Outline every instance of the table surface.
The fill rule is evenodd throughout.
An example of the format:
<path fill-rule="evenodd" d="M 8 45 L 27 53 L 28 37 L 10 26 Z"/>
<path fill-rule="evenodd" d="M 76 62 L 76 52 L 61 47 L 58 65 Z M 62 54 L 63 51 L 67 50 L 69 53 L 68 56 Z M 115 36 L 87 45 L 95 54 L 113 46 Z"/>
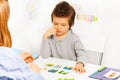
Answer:
<path fill-rule="evenodd" d="M 89 78 L 89 74 L 90 75 L 101 67 L 101 66 L 93 64 L 91 64 L 87 63 L 85 66 L 86 72 L 81 74 L 76 72 L 73 70 L 64 70 L 63 68 L 66 66 L 70 66 L 74 67 L 74 66 L 76 62 L 74 61 L 67 60 L 63 59 L 55 58 L 48 58 L 44 59 L 40 57 L 33 62 L 39 65 L 37 66 L 40 66 L 42 68 L 46 68 L 46 70 L 41 70 L 40 75 L 42 75 L 45 79 L 46 80 L 58 80 L 58 78 L 62 78 L 62 80 L 66 79 L 64 78 L 71 79 L 73 78 L 75 80 L 98 80 L 96 79 Z M 54 73 L 48 72 L 49 69 L 53 69 L 53 67 L 47 67 L 46 64 L 48 64 L 61 65 L 62 67 L 58 69 L 58 72 Z M 61 74 L 57 73 L 61 70 L 67 71 L 70 73 L 66 74 Z"/>

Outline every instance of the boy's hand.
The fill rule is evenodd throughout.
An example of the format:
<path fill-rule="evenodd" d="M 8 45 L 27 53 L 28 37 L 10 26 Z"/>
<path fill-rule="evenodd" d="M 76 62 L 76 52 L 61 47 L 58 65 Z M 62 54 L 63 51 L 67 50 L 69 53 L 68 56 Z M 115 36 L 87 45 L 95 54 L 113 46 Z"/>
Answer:
<path fill-rule="evenodd" d="M 78 62 L 73 69 L 77 72 L 82 73 L 86 72 L 86 71 L 83 64 Z"/>
<path fill-rule="evenodd" d="M 44 35 L 44 39 L 47 39 L 53 35 L 56 35 L 56 29 L 54 28 L 50 28 Z"/>
<path fill-rule="evenodd" d="M 32 62 L 33 62 L 34 58 L 31 56 L 33 55 L 27 52 L 23 52 L 19 55 L 23 58 L 24 61 L 29 63 Z"/>

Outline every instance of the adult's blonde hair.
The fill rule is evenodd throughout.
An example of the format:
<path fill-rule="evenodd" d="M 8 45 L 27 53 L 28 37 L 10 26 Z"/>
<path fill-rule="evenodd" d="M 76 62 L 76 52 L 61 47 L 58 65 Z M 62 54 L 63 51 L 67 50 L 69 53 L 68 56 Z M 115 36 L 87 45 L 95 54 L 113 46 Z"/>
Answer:
<path fill-rule="evenodd" d="M 9 7 L 8 0 L 0 0 L 0 46 L 11 47 L 12 47 L 12 41 L 11 37 L 8 26 L 8 22 L 10 11 Z"/>

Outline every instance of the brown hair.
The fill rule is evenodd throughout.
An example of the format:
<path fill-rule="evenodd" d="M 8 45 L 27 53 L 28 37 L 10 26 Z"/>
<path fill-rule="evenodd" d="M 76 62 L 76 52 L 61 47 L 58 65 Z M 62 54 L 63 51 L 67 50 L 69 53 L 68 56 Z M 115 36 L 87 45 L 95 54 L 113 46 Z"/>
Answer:
<path fill-rule="evenodd" d="M 0 46 L 12 47 L 10 46 L 12 46 L 12 42 L 10 33 L 8 27 L 8 21 L 10 12 L 9 7 L 8 0 L 0 0 Z"/>
<path fill-rule="evenodd" d="M 58 4 L 56 6 L 53 11 L 51 15 L 52 23 L 53 21 L 53 16 L 60 17 L 69 17 L 69 24 L 70 28 L 72 28 L 70 27 L 74 25 L 75 13 L 76 15 L 74 8 L 70 5 L 68 5 L 70 4 L 64 1 L 63 1 Z"/>

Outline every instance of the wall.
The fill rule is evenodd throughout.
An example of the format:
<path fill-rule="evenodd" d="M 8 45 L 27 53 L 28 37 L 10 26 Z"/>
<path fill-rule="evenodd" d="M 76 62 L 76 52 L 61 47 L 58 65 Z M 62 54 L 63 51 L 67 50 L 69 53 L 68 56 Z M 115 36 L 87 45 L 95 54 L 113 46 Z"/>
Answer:
<path fill-rule="evenodd" d="M 103 14 L 104 18 L 104 26 L 106 26 L 110 27 L 109 33 L 107 37 L 107 39 L 105 45 L 105 51 L 104 49 L 105 53 L 103 59 L 103 60 L 102 64 L 105 65 L 117 68 L 120 68 L 120 61 L 119 63 L 120 59 L 120 34 L 119 36 L 120 32 L 120 21 L 119 23 L 120 19 L 120 14 L 119 16 L 120 12 L 119 5 L 119 1 L 117 0 L 106 0 L 106 2 L 105 0 L 103 4 L 104 6 Z"/>
<path fill-rule="evenodd" d="M 40 45 L 42 40 L 42 36 L 45 31 L 50 27 L 52 26 L 51 23 L 50 15 L 53 8 L 52 7 L 57 2 L 57 0 L 51 3 L 51 1 L 50 0 L 46 1 L 42 0 L 16 0 L 18 1 L 14 0 L 11 0 L 9 1 L 10 5 L 11 12 L 10 16 L 9 25 L 13 41 L 13 47 L 22 49 L 28 51 L 32 52 L 33 53 L 39 53 L 40 49 Z"/>
<path fill-rule="evenodd" d="M 102 65 L 105 65 L 115 67 L 119 67 L 119 62 L 118 62 L 120 54 L 118 53 L 120 52 L 119 45 L 120 41 L 119 43 L 120 38 L 118 34 L 120 33 L 119 31 L 119 27 L 118 26 L 120 25 L 118 21 L 119 21 L 120 17 L 117 12 L 119 6 L 118 5 L 116 1 L 115 2 L 106 0 L 107 1 L 99 0 L 94 1 L 92 0 L 66 0 L 71 3 L 70 4 L 74 6 L 76 10 L 79 15 L 77 16 L 76 23 L 73 28 L 73 29 L 80 37 L 86 49 L 91 50 L 97 51 L 104 52 L 104 56 L 103 58 Z M 54 7 L 54 5 L 60 1 L 62 0 L 53 0 L 55 1 L 47 0 L 48 1 L 40 0 L 10 0 L 11 16 L 9 21 L 9 25 L 11 32 L 13 40 L 13 47 L 19 48 L 24 50 L 29 51 L 33 53 L 39 53 L 40 49 L 40 46 L 42 38 L 43 33 L 50 27 L 52 26 L 50 16 L 51 12 Z M 95 16 L 99 19 L 95 21 L 88 20 L 87 18 L 84 17 L 91 17 Z M 78 16 L 80 15 L 84 16 L 81 18 Z M 110 5 L 114 3 L 116 3 L 112 6 Z M 108 3 L 109 1 L 109 5 Z"/>

